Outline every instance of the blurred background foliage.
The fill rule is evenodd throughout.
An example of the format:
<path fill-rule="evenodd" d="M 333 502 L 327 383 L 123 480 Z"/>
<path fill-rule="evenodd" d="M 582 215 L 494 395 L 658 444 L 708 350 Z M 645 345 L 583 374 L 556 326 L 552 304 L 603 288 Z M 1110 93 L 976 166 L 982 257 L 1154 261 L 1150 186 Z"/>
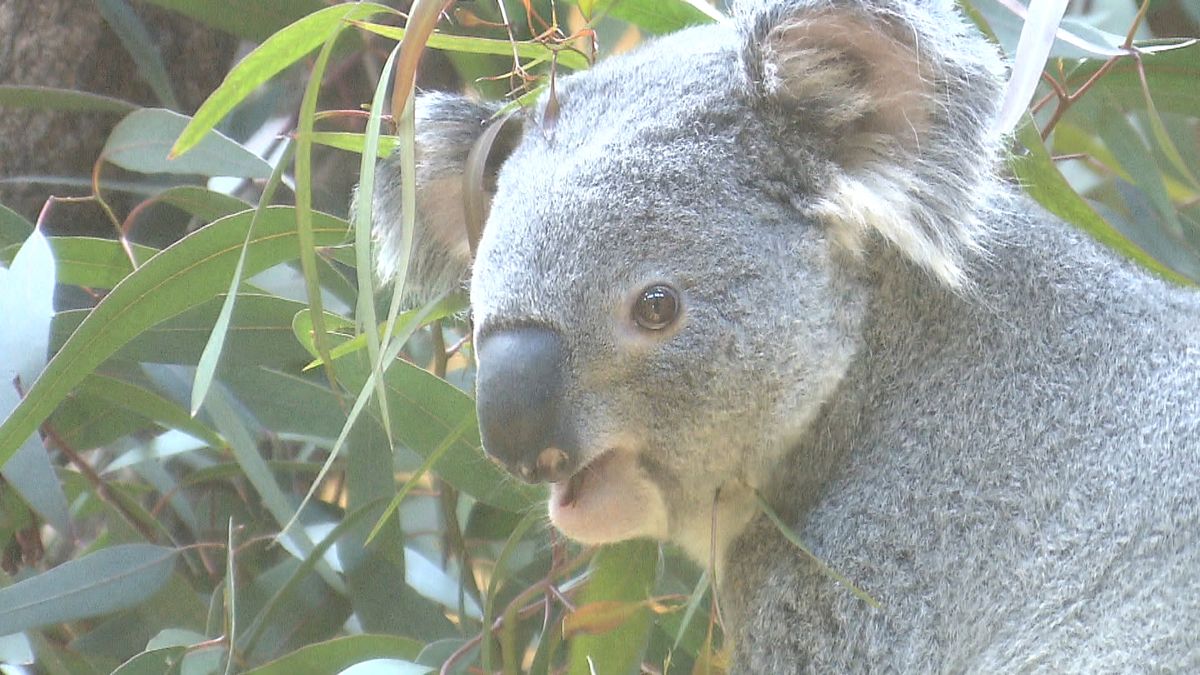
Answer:
<path fill-rule="evenodd" d="M 722 672 L 727 662 L 706 575 L 670 548 L 637 541 L 593 551 L 562 540 L 546 525 L 541 490 L 515 483 L 482 458 L 471 398 L 472 362 L 461 297 L 402 313 L 371 277 L 363 216 L 348 212 L 353 186 L 372 177 L 361 152 L 384 154 L 405 143 L 386 107 L 377 85 L 409 7 L 299 0 L 97 0 L 82 7 L 68 0 L 0 0 L 0 290 L 0 559 L 0 673 L 125 673 Z M 1047 207 L 1148 268 L 1179 283 L 1200 282 L 1200 49 L 1184 39 L 1200 34 L 1200 0 L 1072 2 L 1013 148 L 1012 175 Z M 450 4 L 420 65 L 416 86 L 528 101 L 555 78 L 631 48 L 651 36 L 712 19 L 713 9 L 685 0 L 468 0 Z M 964 8 L 1012 54 L 1025 10 L 1013 0 L 977 0 Z"/>

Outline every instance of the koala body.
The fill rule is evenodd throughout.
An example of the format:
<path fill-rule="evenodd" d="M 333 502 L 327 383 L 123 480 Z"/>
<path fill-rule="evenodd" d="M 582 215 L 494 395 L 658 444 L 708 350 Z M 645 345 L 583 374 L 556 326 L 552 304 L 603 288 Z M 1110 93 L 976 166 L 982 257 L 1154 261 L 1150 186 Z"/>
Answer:
<path fill-rule="evenodd" d="M 1055 220 L 994 176 L 999 139 L 989 132 L 1001 68 L 993 49 L 944 2 L 774 1 L 741 4 L 731 23 L 686 30 L 558 82 L 556 114 L 542 100 L 498 146 L 491 207 L 472 267 L 461 200 L 463 163 L 494 107 L 435 93 L 418 99 L 418 233 L 409 282 L 426 298 L 469 276 L 478 365 L 478 406 L 485 449 L 525 479 L 551 481 L 550 519 L 569 536 L 589 544 L 646 536 L 677 543 L 702 565 L 714 565 L 739 672 L 1084 672 L 1200 669 L 1200 297 L 1148 277 Z M 375 204 L 384 275 L 395 273 L 400 183 L 386 160 Z M 824 574 L 756 510 L 756 490 L 782 515 L 816 555 L 881 601 L 874 609 Z"/>

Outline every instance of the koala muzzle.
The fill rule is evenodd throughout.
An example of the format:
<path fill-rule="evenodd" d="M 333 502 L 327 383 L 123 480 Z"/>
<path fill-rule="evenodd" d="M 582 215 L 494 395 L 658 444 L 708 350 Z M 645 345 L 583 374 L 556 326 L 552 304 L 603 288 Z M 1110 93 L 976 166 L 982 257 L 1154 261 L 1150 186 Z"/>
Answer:
<path fill-rule="evenodd" d="M 543 327 L 520 327 L 486 334 L 477 345 L 477 406 L 481 435 L 485 451 L 504 465 L 513 474 L 529 482 L 557 482 L 568 478 L 574 471 L 578 456 L 574 444 L 560 424 L 559 403 L 562 387 L 562 348 L 558 333 Z"/>

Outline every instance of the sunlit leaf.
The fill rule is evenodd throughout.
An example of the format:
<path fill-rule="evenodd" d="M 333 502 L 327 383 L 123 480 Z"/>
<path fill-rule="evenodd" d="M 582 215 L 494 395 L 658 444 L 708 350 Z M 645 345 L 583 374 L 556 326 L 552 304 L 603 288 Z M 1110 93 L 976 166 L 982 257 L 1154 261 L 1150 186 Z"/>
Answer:
<path fill-rule="evenodd" d="M 652 541 L 636 540 L 603 547 L 592 561 L 592 571 L 587 584 L 576 600 L 579 608 L 592 605 L 593 609 L 575 620 L 580 634 L 569 642 L 569 673 L 576 675 L 590 675 L 593 669 L 597 673 L 632 673 L 640 660 L 649 635 L 651 612 L 643 603 L 650 597 L 655 582 L 658 557 L 658 544 Z"/>
<path fill-rule="evenodd" d="M 555 53 L 544 44 L 535 42 L 511 42 L 506 40 L 464 36 L 435 32 L 430 35 L 426 44 L 428 48 L 467 53 L 511 56 L 515 51 L 521 58 L 536 59 L 548 59 Z M 367 31 L 396 40 L 402 39 L 405 33 L 404 28 L 361 21 L 350 22 Z M 564 67 L 574 70 L 583 70 L 588 68 L 590 64 L 585 56 L 578 52 L 566 49 L 558 50 L 558 63 Z"/>
<path fill-rule="evenodd" d="M 171 156 L 178 156 L 190 151 L 227 114 L 253 91 L 280 72 L 326 42 L 332 29 L 347 20 L 363 19 L 378 13 L 393 13 L 392 9 L 384 5 L 366 2 L 341 4 L 324 8 L 298 20 L 268 38 L 230 70 L 221 84 L 198 109 L 192 120 L 179 136 L 170 152 Z M 238 3 L 237 16 L 245 3 Z"/>

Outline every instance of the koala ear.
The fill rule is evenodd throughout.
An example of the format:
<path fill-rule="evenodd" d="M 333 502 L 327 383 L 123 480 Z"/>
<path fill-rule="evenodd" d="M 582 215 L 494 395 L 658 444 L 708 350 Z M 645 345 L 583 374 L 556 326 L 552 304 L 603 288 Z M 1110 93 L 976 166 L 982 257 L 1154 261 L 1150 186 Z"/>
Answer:
<path fill-rule="evenodd" d="M 946 0 L 923 3 L 857 0 L 809 2 L 795 0 L 769 3 L 770 8 L 747 10 L 741 18 L 745 31 L 743 56 L 756 96 L 798 161 L 831 160 L 833 169 L 811 189 L 815 192 L 804 207 L 828 227 L 837 242 L 860 254 L 867 236 L 881 236 L 953 289 L 967 285 L 966 255 L 980 251 L 984 225 L 976 215 L 992 179 L 1000 140 L 989 128 L 999 96 L 1000 62 L 996 51 L 969 27 Z"/>
<path fill-rule="evenodd" d="M 426 302 L 445 292 L 465 287 L 473 252 L 468 237 L 468 197 L 480 197 L 466 194 L 464 178 L 469 156 L 498 108 L 497 104 L 482 104 L 458 95 L 426 92 L 415 100 L 416 227 L 405 286 L 409 302 L 415 304 Z M 392 281 L 398 274 L 403 243 L 402 222 L 402 180 L 398 158 L 393 156 L 379 162 L 373 206 L 373 229 L 377 244 L 377 274 L 385 281 Z M 508 124 L 500 129 L 483 159 L 482 191 L 484 204 L 477 205 L 479 224 L 486 218 L 499 167 L 515 147 L 519 134 L 516 124 Z"/>

